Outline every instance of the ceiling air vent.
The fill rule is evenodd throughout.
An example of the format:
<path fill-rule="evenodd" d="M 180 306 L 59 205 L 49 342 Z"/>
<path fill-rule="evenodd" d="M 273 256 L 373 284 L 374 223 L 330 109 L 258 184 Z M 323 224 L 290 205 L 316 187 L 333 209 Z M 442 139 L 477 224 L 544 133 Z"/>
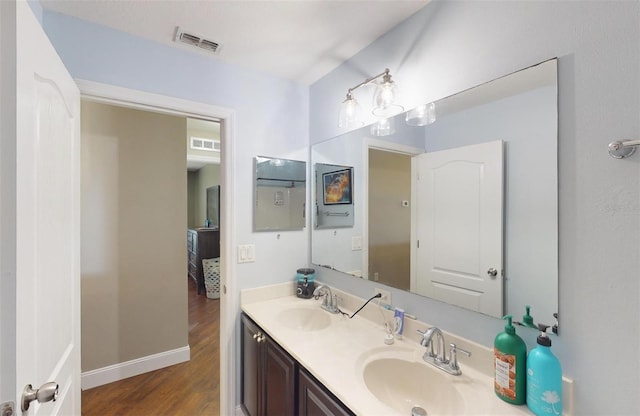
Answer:
<path fill-rule="evenodd" d="M 220 142 L 216 140 L 209 139 L 191 136 L 190 145 L 191 149 L 198 150 L 202 150 L 220 152 Z"/>
<path fill-rule="evenodd" d="M 174 41 L 183 43 L 194 46 L 213 53 L 216 53 L 220 47 L 219 43 L 209 40 L 208 40 L 196 35 L 182 31 L 180 27 L 178 26 L 174 37 Z"/>

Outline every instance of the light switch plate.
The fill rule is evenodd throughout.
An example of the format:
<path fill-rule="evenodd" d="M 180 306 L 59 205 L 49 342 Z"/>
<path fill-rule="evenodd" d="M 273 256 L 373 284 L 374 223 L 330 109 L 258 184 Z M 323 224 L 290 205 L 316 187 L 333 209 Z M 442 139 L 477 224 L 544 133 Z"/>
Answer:
<path fill-rule="evenodd" d="M 244 263 L 255 262 L 255 244 L 247 244 L 245 245 L 239 245 L 237 253 L 237 263 Z"/>
<path fill-rule="evenodd" d="M 360 236 L 352 236 L 352 251 L 355 251 L 362 250 L 362 237 Z"/>

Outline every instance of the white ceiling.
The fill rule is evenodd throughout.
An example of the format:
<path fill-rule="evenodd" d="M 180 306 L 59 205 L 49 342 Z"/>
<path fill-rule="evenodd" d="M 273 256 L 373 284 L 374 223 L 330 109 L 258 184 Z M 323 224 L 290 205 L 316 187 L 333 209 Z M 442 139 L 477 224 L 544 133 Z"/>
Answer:
<path fill-rule="evenodd" d="M 304 84 L 311 84 L 335 68 L 393 27 L 428 3 L 431 0 L 292 0 L 286 1 L 264 0 L 258 1 L 236 0 L 40 0 L 44 8 L 66 14 L 176 47 L 187 48 L 197 53 L 209 54 L 195 47 L 173 42 L 177 26 L 190 33 L 221 44 L 214 57 L 224 62 L 250 68 L 276 76 L 297 81 Z"/>

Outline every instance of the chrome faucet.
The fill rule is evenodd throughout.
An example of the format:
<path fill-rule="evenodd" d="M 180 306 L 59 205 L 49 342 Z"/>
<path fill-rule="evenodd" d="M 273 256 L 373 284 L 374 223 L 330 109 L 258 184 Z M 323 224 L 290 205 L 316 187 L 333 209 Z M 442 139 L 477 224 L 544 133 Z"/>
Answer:
<path fill-rule="evenodd" d="M 445 344 L 444 337 L 440 329 L 436 327 L 432 327 L 424 332 L 417 331 L 423 336 L 420 342 L 422 347 L 427 347 L 427 351 L 425 352 L 425 356 L 428 356 L 434 360 L 443 362 L 446 361 L 445 350 Z M 433 339 L 435 336 L 437 344 L 437 349 L 434 350 L 434 344 Z"/>
<path fill-rule="evenodd" d="M 449 360 L 446 356 L 444 335 L 440 329 L 436 327 L 433 327 L 424 332 L 418 330 L 417 332 L 422 335 L 420 342 L 421 346 L 427 347 L 427 350 L 422 357 L 424 361 L 452 375 L 459 375 L 462 373 L 458 365 L 457 358 L 457 352 L 460 352 L 469 357 L 472 356 L 470 352 L 456 346 L 456 344 L 451 343 L 450 345 Z M 437 347 L 434 351 L 434 336 L 437 343 Z"/>
<path fill-rule="evenodd" d="M 324 285 L 320 285 L 314 290 L 313 295 L 316 300 L 321 296 L 323 296 L 323 300 L 321 308 L 326 310 L 331 313 L 335 314 L 339 313 L 338 303 L 337 299 L 337 295 L 332 295 L 331 290 L 328 286 Z"/>

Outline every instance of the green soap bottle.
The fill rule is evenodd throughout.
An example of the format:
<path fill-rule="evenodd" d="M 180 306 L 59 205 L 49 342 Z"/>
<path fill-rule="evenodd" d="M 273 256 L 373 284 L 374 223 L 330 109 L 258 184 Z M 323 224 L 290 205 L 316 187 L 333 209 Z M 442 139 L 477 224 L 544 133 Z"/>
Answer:
<path fill-rule="evenodd" d="M 516 334 L 515 328 L 512 324 L 512 315 L 506 315 L 503 319 L 507 319 L 507 324 L 504 332 L 499 333 L 496 337 L 494 343 L 494 359 L 495 371 L 494 386 L 496 395 L 505 401 L 514 404 L 524 404 L 526 400 L 526 364 L 527 348 L 523 339 Z"/>
<path fill-rule="evenodd" d="M 537 328 L 537 326 L 534 322 L 533 318 L 530 314 L 530 306 L 526 304 L 525 308 L 526 312 L 523 316 L 522 325 L 528 327 L 533 328 Z"/>

